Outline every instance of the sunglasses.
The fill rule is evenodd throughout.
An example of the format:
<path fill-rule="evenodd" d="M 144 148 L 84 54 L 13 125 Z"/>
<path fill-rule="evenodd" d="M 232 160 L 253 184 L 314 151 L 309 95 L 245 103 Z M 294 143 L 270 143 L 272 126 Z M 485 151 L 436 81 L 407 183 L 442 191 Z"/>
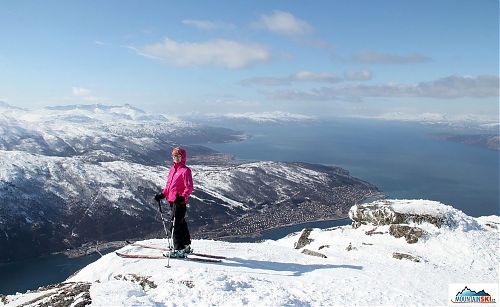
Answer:
<path fill-rule="evenodd" d="M 180 158 L 183 156 L 180 154 L 174 154 L 173 153 L 172 158 Z"/>

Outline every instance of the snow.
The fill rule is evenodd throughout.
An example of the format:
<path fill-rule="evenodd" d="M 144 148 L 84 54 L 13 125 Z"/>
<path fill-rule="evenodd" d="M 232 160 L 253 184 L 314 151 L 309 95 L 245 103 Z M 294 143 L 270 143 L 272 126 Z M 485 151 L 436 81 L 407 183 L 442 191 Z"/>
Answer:
<path fill-rule="evenodd" d="M 93 306 L 334 306 L 425 305 L 444 306 L 449 302 L 448 289 L 450 284 L 479 282 L 493 284 L 498 282 L 500 258 L 498 252 L 499 237 L 498 228 L 486 225 L 499 225 L 500 216 L 492 216 L 475 218 L 467 216 L 450 206 L 427 200 L 385 200 L 396 210 L 474 220 L 480 226 L 464 230 L 460 227 L 439 227 L 428 223 L 418 224 L 428 233 L 414 244 L 409 244 L 402 238 L 396 238 L 388 234 L 389 225 L 380 226 L 363 225 L 357 228 L 345 226 L 328 229 L 313 229 L 309 235 L 311 242 L 300 250 L 293 248 L 302 233 L 291 234 L 279 240 L 270 240 L 259 243 L 233 243 L 209 240 L 193 240 L 192 245 L 196 252 L 227 256 L 223 263 L 206 263 L 171 259 L 167 269 L 167 259 L 134 259 L 120 258 L 114 253 L 109 253 L 69 278 L 66 282 L 91 282 L 90 293 Z M 7 296 L 7 306 L 17 306 L 36 298 L 35 292 Z M 120 249 L 119 252 L 159 255 L 162 251 L 129 245 Z M 166 239 L 149 239 L 142 243 L 162 247 L 169 246 Z M 392 258 L 395 252 L 414 255 L 420 262 Z M 301 252 L 304 248 L 324 254 L 327 258 L 314 257 Z M 371 235 L 367 233 L 376 227 L 377 232 Z"/>
<path fill-rule="evenodd" d="M 402 238 L 396 238 L 387 234 L 389 225 L 376 227 L 379 234 L 367 235 L 367 231 L 375 229 L 373 225 L 363 225 L 358 228 L 346 226 L 323 230 L 314 228 L 308 237 L 314 240 L 303 248 L 323 253 L 327 258 L 309 256 L 293 248 L 301 233 L 292 234 L 280 240 L 257 243 L 233 243 L 209 240 L 193 240 L 193 248 L 199 252 L 227 256 L 223 263 L 202 263 L 172 259 L 168 269 L 166 259 L 123 259 L 112 253 L 108 254 L 83 269 L 66 281 L 73 282 L 91 282 L 90 294 L 93 306 L 327 306 L 356 305 L 448 305 L 448 284 L 477 282 L 496 283 L 499 277 L 498 230 L 492 227 L 479 227 L 465 231 L 461 228 L 439 227 L 425 223 L 418 225 L 429 234 L 414 244 L 409 244 Z M 389 200 L 400 211 L 442 214 L 452 216 L 463 216 L 460 211 L 436 202 L 421 200 Z M 118 251 L 125 253 L 138 253 L 156 255 L 162 251 L 128 245 Z M 407 253 L 419 258 L 420 263 L 392 258 L 394 252 Z M 499 216 L 475 218 L 465 216 L 466 219 L 473 219 L 479 224 L 500 222 Z M 168 244 L 166 239 L 150 239 L 142 242 L 165 248 Z M 21 302 L 20 298 L 8 297 L 11 306 Z M 137 282 L 136 277 L 141 277 L 149 282 L 150 286 Z M 352 250 L 345 249 L 350 245 Z"/>
<path fill-rule="evenodd" d="M 39 292 L 29 292 L 25 294 L 18 293 L 14 295 L 9 296 L 9 299 L 10 303 L 6 305 L 8 306 L 22 306 L 39 297 L 51 294 L 51 293 L 55 293 L 57 291 L 52 289 L 53 290 L 47 290 Z M 2 302 L 0 300 L 0 306 L 2 306 Z"/>
<path fill-rule="evenodd" d="M 316 117 L 299 114 L 290 113 L 288 112 L 275 111 L 273 112 L 267 112 L 257 113 L 253 112 L 239 113 L 227 113 L 222 116 L 230 119 L 244 119 L 256 122 L 264 123 L 277 122 L 284 121 L 282 122 L 291 121 L 310 121 L 315 119 Z"/>
<path fill-rule="evenodd" d="M 453 208 L 452 206 L 446 205 L 436 201 L 426 200 L 421 199 L 417 200 L 397 199 L 390 200 L 381 200 L 370 203 L 376 205 L 388 204 L 388 209 L 391 209 L 395 212 L 404 214 L 419 215 L 428 215 L 442 219 L 444 222 L 445 226 L 452 227 L 459 227 L 465 231 L 478 228 L 480 227 L 477 221 L 473 218 L 468 216 L 462 212 Z M 351 211 L 359 206 L 359 205 L 351 207 Z"/>
<path fill-rule="evenodd" d="M 33 152 L 44 153 L 44 149 L 61 153 L 68 149 L 72 150 L 76 153 L 81 153 L 89 150 L 89 144 L 98 144 L 102 145 L 111 142 L 118 142 L 125 137 L 127 141 L 141 148 L 148 146 L 152 148 L 156 147 L 155 142 L 159 138 L 163 138 L 177 131 L 188 133 L 194 129 L 198 129 L 197 125 L 172 116 L 164 115 L 151 115 L 128 105 L 116 106 L 97 105 L 76 105 L 57 107 L 52 107 L 36 110 L 28 110 L 13 108 L 0 108 L 0 131 L 9 131 L 0 135 L 0 149 L 21 149 Z"/>
<path fill-rule="evenodd" d="M 428 112 L 419 114 L 398 112 L 391 112 L 372 116 L 374 115 L 354 115 L 350 117 L 357 118 L 384 120 L 391 121 L 414 122 L 437 124 L 457 124 L 474 123 L 486 128 L 495 126 L 498 122 L 498 114 L 486 115 L 456 115 L 441 113 L 434 113 Z"/>
<path fill-rule="evenodd" d="M 309 122 L 316 121 L 318 118 L 314 116 L 280 111 L 272 111 L 270 112 L 254 112 L 232 113 L 203 113 L 203 114 L 196 112 L 190 114 L 186 114 L 184 117 L 190 120 L 197 121 L 221 122 L 234 121 L 242 122 L 243 121 L 262 124 L 276 124 L 294 122 Z"/>

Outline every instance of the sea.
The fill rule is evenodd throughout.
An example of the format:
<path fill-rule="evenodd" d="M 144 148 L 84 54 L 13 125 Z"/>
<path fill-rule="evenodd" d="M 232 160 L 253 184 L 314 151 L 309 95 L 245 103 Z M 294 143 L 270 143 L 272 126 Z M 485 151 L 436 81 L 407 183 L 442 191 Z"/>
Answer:
<path fill-rule="evenodd" d="M 351 175 L 376 185 L 388 198 L 405 199 L 426 199 L 438 201 L 456 208 L 471 216 L 499 215 L 500 210 L 499 191 L 499 151 L 479 146 L 447 141 L 437 136 L 443 134 L 471 134 L 470 129 L 408 122 L 336 119 L 331 121 L 291 124 L 246 124 L 232 125 L 231 128 L 240 130 L 251 135 L 246 141 L 217 144 L 204 144 L 216 150 L 232 154 L 236 159 L 250 161 L 266 160 L 292 162 L 307 162 L 341 167 L 349 171 Z"/>
<path fill-rule="evenodd" d="M 419 123 L 337 119 L 328 121 L 301 123 L 267 124 L 236 123 L 232 121 L 227 123 L 221 122 L 216 125 L 241 131 L 248 135 L 247 139 L 237 142 L 200 144 L 225 153 L 233 155 L 235 159 L 243 161 L 266 161 L 307 162 L 341 167 L 349 171 L 351 175 L 376 185 L 388 198 L 409 199 L 428 199 L 438 201 L 456 208 L 471 216 L 500 215 L 499 189 L 499 152 L 478 146 L 447 141 L 435 136 L 439 134 L 471 133 L 468 129 L 436 125 L 424 125 Z M 70 259 L 63 255 L 54 255 L 15 263 L 0 264 L 0 293 L 9 294 L 30 290 L 53 283 L 61 282 L 80 269 L 99 258 L 99 254 Z M 267 239 L 278 239 L 307 227 L 327 228 L 351 224 L 349 219 L 321 221 L 283 227 L 267 231 L 256 237 L 250 238 L 238 238 L 231 241 L 239 242 L 254 242 Z"/>

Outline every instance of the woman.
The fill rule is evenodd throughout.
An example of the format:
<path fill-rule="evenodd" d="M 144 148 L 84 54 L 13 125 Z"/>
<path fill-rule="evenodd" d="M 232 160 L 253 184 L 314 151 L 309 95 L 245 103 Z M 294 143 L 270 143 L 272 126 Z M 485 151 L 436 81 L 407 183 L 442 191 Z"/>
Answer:
<path fill-rule="evenodd" d="M 187 223 L 185 219 L 187 201 L 193 190 L 193 184 L 191 170 L 185 165 L 187 157 L 185 149 L 177 147 L 172 150 L 172 158 L 174 163 L 169 172 L 167 182 L 163 191 L 155 195 L 155 200 L 159 201 L 165 198 L 169 202 L 172 209 L 173 232 L 174 251 L 166 254 L 165 256 L 184 258 L 187 254 L 193 252 L 190 246 L 191 240 Z"/>

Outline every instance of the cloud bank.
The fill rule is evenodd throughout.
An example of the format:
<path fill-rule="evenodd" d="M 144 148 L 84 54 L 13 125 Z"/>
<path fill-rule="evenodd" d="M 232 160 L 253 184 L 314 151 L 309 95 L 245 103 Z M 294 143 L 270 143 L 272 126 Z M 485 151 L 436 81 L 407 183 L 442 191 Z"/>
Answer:
<path fill-rule="evenodd" d="M 167 37 L 163 42 L 147 45 L 139 50 L 139 54 L 148 57 L 159 60 L 164 63 L 182 67 L 189 66 L 203 66 L 207 65 L 216 66 L 232 69 L 238 69 L 247 67 L 257 63 L 261 63 L 270 60 L 271 56 L 270 52 L 262 45 L 250 43 L 242 43 L 230 40 L 220 39 L 203 42 L 178 42 Z"/>
<path fill-rule="evenodd" d="M 363 51 L 365 52 L 354 53 L 352 56 L 352 61 L 367 64 L 396 64 L 394 65 L 410 64 L 427 63 L 433 60 L 429 57 L 416 53 L 411 54 L 407 55 L 400 55 L 384 53 L 372 51 Z"/>
<path fill-rule="evenodd" d="M 432 81 L 409 84 L 388 83 L 379 85 L 365 85 L 359 84 L 334 87 L 325 87 L 314 89 L 310 91 L 303 91 L 289 90 L 268 92 L 268 95 L 273 98 L 287 100 L 316 100 L 320 101 L 337 99 L 343 97 L 352 97 L 356 98 L 373 97 L 423 97 L 428 98 L 451 99 L 470 97 L 478 98 L 495 97 L 499 97 L 499 76 L 490 75 L 470 76 L 461 76 L 453 75 Z"/>
<path fill-rule="evenodd" d="M 294 82 L 304 82 L 327 83 L 336 83 L 344 81 L 364 81 L 372 79 L 372 72 L 368 70 L 352 71 L 353 70 L 344 72 L 344 78 L 333 73 L 305 71 L 300 71 L 285 77 L 258 77 L 245 79 L 239 82 L 241 85 L 248 86 L 275 86 L 290 85 Z"/>
<path fill-rule="evenodd" d="M 104 98 L 93 95 L 92 91 L 86 88 L 78 87 L 72 87 L 72 92 L 74 96 L 88 102 L 93 102 L 106 101 L 106 99 Z"/>

